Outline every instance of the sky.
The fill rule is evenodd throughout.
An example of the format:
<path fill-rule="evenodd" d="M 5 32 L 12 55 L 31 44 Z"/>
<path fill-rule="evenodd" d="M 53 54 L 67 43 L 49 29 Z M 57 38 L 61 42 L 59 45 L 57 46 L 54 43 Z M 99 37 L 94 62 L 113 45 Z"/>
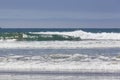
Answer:
<path fill-rule="evenodd" d="M 120 28 L 120 0 L 0 0 L 0 27 L 5 28 Z"/>

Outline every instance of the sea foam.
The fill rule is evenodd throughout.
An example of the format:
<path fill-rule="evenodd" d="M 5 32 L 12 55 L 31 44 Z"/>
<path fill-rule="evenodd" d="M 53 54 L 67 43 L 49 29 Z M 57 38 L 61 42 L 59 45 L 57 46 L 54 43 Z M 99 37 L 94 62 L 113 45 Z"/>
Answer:
<path fill-rule="evenodd" d="M 89 40 L 120 40 L 120 33 L 106 32 L 100 32 L 102 33 L 98 32 L 96 33 L 81 31 L 83 30 L 75 30 L 77 31 L 62 32 L 51 32 L 53 31 L 49 32 L 11 32 L 13 33 L 8 32 L 0 33 L 0 40 L 3 41 L 14 41 L 12 40 L 21 41 L 74 41 Z"/>
<path fill-rule="evenodd" d="M 21 49 L 26 48 L 30 49 L 28 48 L 33 48 L 33 49 L 37 48 L 41 49 L 39 48 L 44 49 L 69 49 L 84 48 L 111 48 L 109 47 L 113 48 L 117 48 L 116 47 L 120 48 L 120 41 L 116 40 L 102 40 L 98 41 L 100 40 L 96 40 L 92 41 L 94 40 L 91 40 L 87 41 L 0 41 L 0 48 L 14 48 L 12 49 L 17 48 L 23 48 Z"/>
<path fill-rule="evenodd" d="M 53 34 L 66 35 L 77 37 L 80 37 L 82 39 L 96 39 L 94 40 L 98 39 L 96 40 L 103 39 L 107 39 L 120 40 L 120 33 L 116 33 L 110 32 L 111 33 L 104 32 L 98 33 L 100 32 L 97 33 L 87 32 L 80 30 L 76 30 L 78 31 L 64 32 L 32 32 L 30 33 L 37 34 Z"/>
<path fill-rule="evenodd" d="M 120 62 L 119 62 L 120 60 L 117 59 L 117 57 L 112 57 L 98 56 L 94 56 L 94 59 L 93 56 L 84 55 L 80 54 L 48 54 L 50 55 L 34 56 L 21 56 L 15 55 L 3 57 L 0 57 L 0 71 L 4 72 L 5 70 L 5 72 L 10 71 L 8 72 L 13 71 L 21 72 L 24 71 L 38 72 L 40 71 L 44 72 L 47 71 L 64 72 L 119 72 L 120 70 Z"/>

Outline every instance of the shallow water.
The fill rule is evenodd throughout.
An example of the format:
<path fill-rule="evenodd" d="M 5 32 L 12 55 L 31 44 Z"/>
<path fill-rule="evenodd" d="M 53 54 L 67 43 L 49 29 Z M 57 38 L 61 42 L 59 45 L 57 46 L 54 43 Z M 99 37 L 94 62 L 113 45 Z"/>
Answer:
<path fill-rule="evenodd" d="M 18 75 L 20 74 L 0 74 L 0 80 L 120 80 L 120 76 L 118 75 L 110 75 L 106 74 L 100 75 L 96 74 L 98 75 L 94 74 L 86 74 L 88 75 L 84 74 L 76 74 L 78 75 L 72 74 L 68 75 L 62 74 L 39 74 L 35 75 L 31 74 L 26 74 L 20 75 L 22 74 Z"/>
<path fill-rule="evenodd" d="M 1 68 L 1 71 L 0 71 L 0 80 L 120 80 L 120 74 L 119 71 L 118 72 L 116 71 L 114 72 L 114 70 L 119 70 L 119 69 L 113 69 L 113 71 L 112 72 L 109 72 L 109 70 L 111 70 L 111 67 L 113 68 L 115 68 L 115 66 L 118 66 L 118 68 L 119 68 L 119 58 L 117 59 L 116 57 L 120 55 L 120 48 L 87 48 L 87 49 L 0 49 L 0 56 L 1 56 L 0 68 Z M 99 66 L 101 66 L 101 67 L 106 65 L 106 68 L 103 67 L 103 68 L 100 68 L 105 70 L 95 70 L 93 71 L 93 68 L 99 69 Z M 36 69 L 38 71 L 42 69 L 42 71 L 45 71 L 43 69 L 45 69 L 45 67 L 48 72 L 36 72 Z M 81 69 L 84 69 L 86 67 L 87 70 L 81 72 L 82 70 Z M 117 65 L 116 64 L 113 64 L 113 61 L 118 62 Z M 32 73 L 31 72 L 29 72 L 31 70 L 33 71 Z M 91 71 L 93 71 L 93 73 L 91 73 Z M 105 69 L 108 69 L 108 71 L 106 70 Z M 26 69 L 23 69 L 23 68 L 26 68 Z M 35 72 L 34 72 L 34 69 L 35 69 Z M 58 70 L 61 72 L 58 72 Z M 81 68 L 79 67 L 82 66 Z M 114 58 L 113 60 L 112 58 Z M 26 71 L 28 71 L 27 73 Z M 50 70 L 51 72 L 49 72 Z M 64 71 L 63 73 L 62 71 Z M 110 67 L 111 64 L 111 67 Z M 91 68 L 90 68 L 91 65 Z M 69 65 L 69 67 L 68 66 Z M 92 70 L 91 69 L 92 68 Z"/>

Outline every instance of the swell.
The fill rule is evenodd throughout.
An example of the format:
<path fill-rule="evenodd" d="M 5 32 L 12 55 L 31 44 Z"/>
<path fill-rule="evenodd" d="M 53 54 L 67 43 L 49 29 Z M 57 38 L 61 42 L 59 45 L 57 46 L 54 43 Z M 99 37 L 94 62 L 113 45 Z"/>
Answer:
<path fill-rule="evenodd" d="M 110 32 L 98 32 L 96 33 L 88 32 L 81 30 L 75 30 L 77 31 L 65 32 L 32 32 L 30 33 L 37 34 L 54 34 L 65 35 L 77 37 L 81 38 L 83 40 L 120 40 L 120 33 Z"/>
<path fill-rule="evenodd" d="M 0 35 L 0 39 L 3 40 L 10 40 L 23 41 L 52 41 L 56 40 L 61 41 L 67 40 L 70 41 L 74 41 L 81 40 L 80 37 L 76 37 L 67 35 L 53 34 L 38 34 L 24 33 L 19 33 L 15 32 L 17 33 L 1 33 Z"/>
<path fill-rule="evenodd" d="M 0 33 L 0 40 L 10 40 L 25 41 L 57 41 L 55 40 L 60 41 L 65 41 L 63 40 L 70 41 L 74 41 L 89 40 L 120 40 L 120 33 L 115 33 L 111 32 L 107 33 L 109 32 L 103 32 L 99 33 L 99 32 L 97 33 L 87 32 L 80 30 L 75 30 L 77 31 L 73 31 L 67 32 L 69 31 L 65 32 L 51 32 L 53 31 L 49 32 L 11 32 L 13 33 L 8 32 Z"/>

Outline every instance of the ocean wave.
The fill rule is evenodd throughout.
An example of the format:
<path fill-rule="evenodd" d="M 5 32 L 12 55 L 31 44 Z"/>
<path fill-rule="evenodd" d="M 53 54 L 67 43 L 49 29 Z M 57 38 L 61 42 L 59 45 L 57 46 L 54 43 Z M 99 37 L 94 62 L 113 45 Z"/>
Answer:
<path fill-rule="evenodd" d="M 102 56 L 101 55 L 97 56 L 93 56 L 78 54 L 50 54 L 48 55 L 44 55 L 34 56 L 28 55 L 24 56 L 20 55 L 13 55 L 2 57 L 0 57 L 0 71 L 69 71 L 67 72 L 71 71 L 80 72 L 82 71 L 85 72 L 83 71 L 90 72 L 88 71 L 93 72 L 119 72 L 120 70 L 120 61 L 119 57 L 115 56 L 114 57 Z"/>
<path fill-rule="evenodd" d="M 40 63 L 43 62 L 53 63 L 57 63 L 61 62 L 59 63 L 70 62 L 78 62 L 76 63 L 83 62 L 102 62 L 117 61 L 115 62 L 119 61 L 118 62 L 120 61 L 120 57 L 119 55 L 115 56 L 110 56 L 98 55 L 94 55 L 80 54 L 74 53 L 76 54 L 63 54 L 61 53 L 55 54 L 51 53 L 53 54 L 48 54 L 34 55 L 13 55 L 13 54 L 2 56 L 0 58 L 0 62 L 20 62 L 18 61 L 28 62 L 33 61 L 34 63 L 34 61 L 39 63 L 40 61 Z"/>
<path fill-rule="evenodd" d="M 16 49 L 20 48 L 18 49 L 75 49 L 79 48 L 77 49 L 82 48 L 80 49 L 85 48 L 120 48 L 120 41 L 114 41 L 108 40 L 104 41 L 106 40 L 100 41 L 95 41 L 91 40 L 89 41 L 48 41 L 50 42 L 46 41 L 0 41 L 0 48 Z"/>
<path fill-rule="evenodd" d="M 74 41 L 89 40 L 120 40 L 120 33 L 115 33 L 111 32 L 109 33 L 105 32 L 97 33 L 87 32 L 80 30 L 75 30 L 77 31 L 63 32 L 22 32 L 8 33 L 9 32 L 0 33 L 0 38 L 1 42 L 3 40 L 10 41 L 14 40 L 19 41 L 66 41 L 64 40 L 69 41 Z"/>
<path fill-rule="evenodd" d="M 3 41 L 14 41 L 12 40 L 21 41 L 57 41 L 55 40 L 60 41 L 66 41 L 64 40 L 69 41 L 77 41 L 81 40 L 80 37 L 76 37 L 67 35 L 53 34 L 39 34 L 25 33 L 1 33 L 0 36 L 0 40 Z"/>
<path fill-rule="evenodd" d="M 77 31 L 65 32 L 30 32 L 33 34 L 53 34 L 66 35 L 71 36 L 78 37 L 82 39 L 86 39 L 90 40 L 88 39 L 92 40 L 90 39 L 95 40 L 101 40 L 101 39 L 105 40 L 109 39 L 110 40 L 120 40 L 120 33 L 116 33 L 110 32 L 111 33 L 105 32 L 98 33 L 100 32 L 96 33 L 88 32 L 86 32 L 82 30 L 75 30 Z"/>

